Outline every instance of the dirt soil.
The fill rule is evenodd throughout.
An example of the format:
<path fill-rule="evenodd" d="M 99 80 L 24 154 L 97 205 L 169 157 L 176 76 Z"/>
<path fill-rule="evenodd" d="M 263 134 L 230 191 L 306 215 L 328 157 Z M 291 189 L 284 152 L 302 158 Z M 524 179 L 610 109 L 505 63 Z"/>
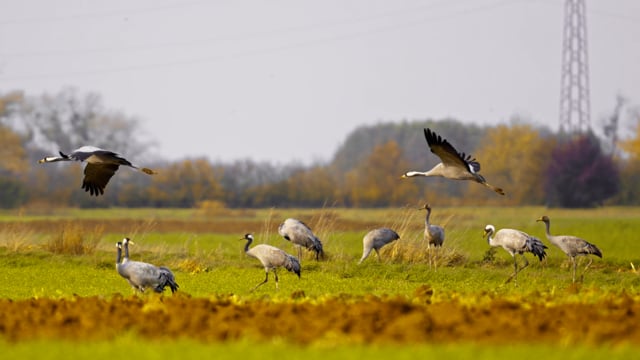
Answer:
<path fill-rule="evenodd" d="M 436 343 L 467 342 L 500 344 L 529 343 L 568 344 L 575 343 L 598 344 L 640 344 L 640 301 L 624 294 L 592 303 L 549 303 L 535 299 L 529 301 L 504 299 L 495 297 L 471 304 L 466 301 L 456 300 L 432 302 L 430 289 L 418 289 L 414 298 L 337 296 L 325 299 L 306 299 L 303 294 L 292 294 L 292 300 L 260 300 L 242 301 L 233 296 L 213 298 L 193 298 L 183 294 L 156 296 L 77 297 L 66 299 L 32 299 L 16 301 L 0 298 L 0 337 L 10 341 L 23 341 L 33 339 L 101 340 L 113 339 L 123 333 L 132 332 L 149 339 L 166 339 L 189 338 L 205 342 L 222 341 L 246 338 L 261 340 L 279 339 L 298 344 L 328 343 Z"/>

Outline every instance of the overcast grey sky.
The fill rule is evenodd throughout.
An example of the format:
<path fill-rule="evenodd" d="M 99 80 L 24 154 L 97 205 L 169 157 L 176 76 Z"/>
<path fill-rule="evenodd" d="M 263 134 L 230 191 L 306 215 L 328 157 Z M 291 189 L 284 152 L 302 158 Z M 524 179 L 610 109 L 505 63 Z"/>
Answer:
<path fill-rule="evenodd" d="M 329 160 L 348 133 L 358 126 L 377 122 L 453 117 L 462 121 L 486 124 L 505 123 L 516 114 L 557 130 L 559 100 L 563 9 L 564 0 L 499 1 L 495 0 L 324 0 L 222 1 L 130 0 L 91 1 L 69 0 L 0 1 L 0 93 L 21 89 L 28 95 L 55 93 L 70 85 L 82 93 L 95 92 L 101 94 L 106 107 L 141 119 L 149 135 L 159 143 L 158 152 L 168 159 L 201 156 L 225 162 L 241 158 L 279 162 Z M 587 13 L 592 123 L 594 127 L 613 110 L 618 92 L 640 104 L 640 0 L 587 0 Z"/>

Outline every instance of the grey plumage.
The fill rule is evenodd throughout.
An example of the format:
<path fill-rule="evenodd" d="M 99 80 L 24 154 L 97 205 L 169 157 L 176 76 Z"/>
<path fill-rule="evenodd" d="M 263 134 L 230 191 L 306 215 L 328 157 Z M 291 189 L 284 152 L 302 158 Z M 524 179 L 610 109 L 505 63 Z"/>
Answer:
<path fill-rule="evenodd" d="M 376 250 L 375 251 L 379 262 L 381 260 L 380 256 L 379 251 L 382 247 L 400 238 L 400 237 L 394 230 L 387 228 L 379 228 L 369 231 L 363 238 L 363 254 L 361 258 L 358 263 L 362 263 L 369 255 L 372 250 Z"/>
<path fill-rule="evenodd" d="M 565 253 L 570 259 L 572 263 L 572 282 L 575 283 L 576 277 L 576 270 L 577 266 L 576 257 L 579 256 L 594 255 L 602 258 L 602 251 L 595 245 L 590 243 L 585 240 L 575 236 L 565 235 L 550 235 L 550 221 L 549 217 L 545 215 L 536 220 L 537 221 L 545 222 L 545 231 L 547 239 Z M 583 274 L 584 274 L 594 259 L 590 258 L 588 263 L 585 267 Z"/>
<path fill-rule="evenodd" d="M 268 275 L 270 270 L 272 270 L 274 274 L 276 286 L 276 290 L 278 287 L 278 281 L 277 268 L 282 267 L 291 272 L 295 273 L 300 278 L 301 267 L 299 261 L 295 257 L 276 247 L 265 244 L 261 244 L 255 245 L 252 249 L 250 246 L 254 239 L 252 234 L 247 233 L 243 238 L 247 242 L 244 248 L 246 254 L 259 260 L 263 266 L 265 271 L 265 280 L 251 289 L 251 292 L 268 281 Z"/>
<path fill-rule="evenodd" d="M 126 255 L 126 260 L 121 261 L 123 243 L 119 241 L 116 245 L 117 249 L 116 265 L 116 269 L 119 274 L 128 281 L 133 288 L 144 293 L 146 289 L 150 288 L 155 292 L 162 293 L 167 285 L 173 293 L 178 290 L 179 286 L 176 282 L 173 273 L 167 268 L 162 266 L 160 267 L 147 263 L 136 261 L 130 261 Z M 125 253 L 128 254 L 128 245 L 125 246 Z M 128 238 L 126 240 L 125 244 L 128 244 Z"/>
<path fill-rule="evenodd" d="M 278 231 L 280 235 L 298 247 L 298 259 L 301 259 L 301 248 L 303 247 L 311 251 L 315 252 L 316 260 L 324 256 L 323 246 L 320 240 L 305 223 L 299 220 L 291 218 L 289 218 L 279 225 Z"/>
<path fill-rule="evenodd" d="M 428 244 L 438 247 L 442 246 L 445 239 L 445 233 L 444 228 L 438 225 L 434 225 L 430 223 L 431 206 L 429 204 L 425 204 L 420 210 L 424 209 L 427 211 L 425 221 L 424 239 L 427 240 Z"/>
<path fill-rule="evenodd" d="M 81 188 L 93 195 L 98 196 L 104 194 L 104 190 L 109 181 L 121 165 L 130 167 L 141 171 L 150 175 L 157 173 L 150 169 L 137 167 L 127 160 L 114 152 L 91 146 L 83 146 L 68 154 L 59 151 L 60 156 L 56 156 L 46 157 L 40 160 L 39 163 L 46 163 L 62 161 L 78 161 L 87 163 L 84 170 L 84 176 Z"/>
<path fill-rule="evenodd" d="M 460 153 L 446 140 L 429 129 L 427 127 L 424 131 L 424 135 L 431 152 L 438 156 L 442 160 L 431 169 L 425 172 L 417 171 L 409 171 L 402 175 L 403 178 L 418 176 L 438 176 L 456 180 L 469 180 L 474 181 L 483 185 L 502 195 L 505 195 L 504 191 L 500 188 L 488 184 L 483 176 L 479 174 L 480 168 L 480 163 L 470 156 L 464 153 Z"/>
<path fill-rule="evenodd" d="M 514 273 L 505 281 L 508 282 L 512 279 L 517 283 L 517 274 L 528 266 L 529 262 L 524 255 L 525 252 L 529 252 L 537 256 L 541 262 L 546 256 L 545 250 L 547 247 L 537 238 L 519 230 L 511 229 L 500 229 L 497 233 L 494 226 L 489 224 L 485 227 L 483 237 L 487 236 L 489 245 L 493 247 L 501 247 L 509 253 L 514 258 Z M 520 254 L 526 263 L 519 269 L 515 254 Z"/>

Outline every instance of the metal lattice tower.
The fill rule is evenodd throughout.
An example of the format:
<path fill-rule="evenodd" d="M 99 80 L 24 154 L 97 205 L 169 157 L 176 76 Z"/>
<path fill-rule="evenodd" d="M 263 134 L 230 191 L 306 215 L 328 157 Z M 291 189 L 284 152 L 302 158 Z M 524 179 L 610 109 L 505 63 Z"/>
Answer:
<path fill-rule="evenodd" d="M 564 22 L 561 79 L 560 119 L 560 131 L 568 133 L 580 133 L 587 132 L 590 128 L 590 101 L 587 41 L 586 12 L 585 0 L 565 0 L 565 17 Z"/>

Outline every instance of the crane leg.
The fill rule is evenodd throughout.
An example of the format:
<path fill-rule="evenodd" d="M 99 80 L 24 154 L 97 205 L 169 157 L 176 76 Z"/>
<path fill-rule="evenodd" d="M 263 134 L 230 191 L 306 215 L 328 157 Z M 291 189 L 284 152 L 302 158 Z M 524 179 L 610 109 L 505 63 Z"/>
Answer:
<path fill-rule="evenodd" d="M 268 280 L 268 271 L 265 271 L 266 276 L 264 281 L 260 283 L 253 288 L 251 289 L 251 293 L 252 292 L 262 285 L 266 283 Z M 276 282 L 277 284 L 277 279 Z"/>
<path fill-rule="evenodd" d="M 505 282 L 505 284 L 510 282 L 513 278 L 515 284 L 517 285 L 517 277 L 518 269 L 517 262 L 515 254 L 513 255 L 514 263 L 514 272 L 509 276 Z"/>
<path fill-rule="evenodd" d="M 580 276 L 580 281 L 583 282 L 584 276 L 587 270 L 590 266 L 592 264 L 593 260 L 594 259 L 590 258 L 589 261 L 585 267 L 581 275 Z"/>
<path fill-rule="evenodd" d="M 521 254 L 521 255 L 524 260 L 525 261 L 524 266 L 521 267 L 519 271 L 521 271 L 528 267 L 529 265 L 529 263 L 527 259 L 524 255 L 525 254 Z"/>
<path fill-rule="evenodd" d="M 273 270 L 275 279 L 276 289 L 279 289 L 278 280 L 278 278 L 277 273 L 275 267 Z"/>
<path fill-rule="evenodd" d="M 381 262 L 381 259 L 380 254 L 378 250 L 379 249 L 376 249 L 374 248 L 375 251 L 377 256 L 378 262 Z"/>
<path fill-rule="evenodd" d="M 572 274 L 572 283 L 575 283 L 576 279 L 576 273 L 577 263 L 575 257 L 571 257 L 572 265 L 573 265 Z"/>
<path fill-rule="evenodd" d="M 517 287 L 517 274 L 529 266 L 529 263 L 524 254 L 521 254 L 524 260 L 524 265 L 518 269 L 516 256 L 514 254 L 514 272 L 505 282 L 505 284 L 509 282 L 513 279 L 514 283 Z"/>

